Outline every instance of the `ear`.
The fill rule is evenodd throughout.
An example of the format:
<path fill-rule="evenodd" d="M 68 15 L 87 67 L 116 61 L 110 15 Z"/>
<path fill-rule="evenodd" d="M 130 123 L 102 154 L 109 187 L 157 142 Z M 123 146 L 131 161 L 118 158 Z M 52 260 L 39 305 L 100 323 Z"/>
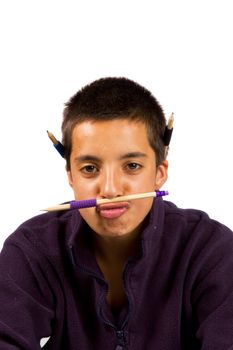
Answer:
<path fill-rule="evenodd" d="M 157 190 L 161 188 L 166 181 L 168 177 L 168 162 L 169 161 L 165 160 L 158 166 L 157 166 L 156 170 L 155 185 L 155 190 Z"/>
<path fill-rule="evenodd" d="M 69 184 L 71 187 L 72 189 L 73 187 L 73 179 L 71 171 L 72 170 L 68 170 L 66 169 L 68 180 Z"/>

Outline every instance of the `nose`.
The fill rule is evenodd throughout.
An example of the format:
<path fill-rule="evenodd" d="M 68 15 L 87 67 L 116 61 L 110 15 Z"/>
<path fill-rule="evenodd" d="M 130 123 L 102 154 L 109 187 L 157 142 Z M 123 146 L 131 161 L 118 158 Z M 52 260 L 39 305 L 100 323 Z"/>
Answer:
<path fill-rule="evenodd" d="M 102 175 L 100 179 L 100 197 L 105 198 L 113 198 L 118 196 L 123 195 L 122 183 L 120 174 L 113 168 L 110 168 L 103 170 Z"/>

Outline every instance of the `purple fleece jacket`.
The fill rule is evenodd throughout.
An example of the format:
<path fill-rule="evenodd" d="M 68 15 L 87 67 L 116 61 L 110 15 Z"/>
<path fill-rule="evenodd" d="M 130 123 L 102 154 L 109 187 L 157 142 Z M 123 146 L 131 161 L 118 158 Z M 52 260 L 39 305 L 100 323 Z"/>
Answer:
<path fill-rule="evenodd" d="M 98 349 L 111 350 L 115 349 L 144 350 L 233 350 L 233 233 L 226 227 L 211 219 L 203 212 L 190 209 L 185 210 L 177 208 L 174 204 L 157 198 L 147 219 L 141 237 L 141 249 L 139 255 L 131 258 L 126 264 L 123 277 L 128 303 L 118 316 L 114 318 L 106 302 L 107 285 L 92 253 L 90 232 L 77 211 L 60 212 L 43 214 L 31 219 L 20 226 L 6 241 L 0 256 L 0 350 L 40 350 L 40 338 L 51 337 L 43 348 L 47 350 L 89 350 Z"/>

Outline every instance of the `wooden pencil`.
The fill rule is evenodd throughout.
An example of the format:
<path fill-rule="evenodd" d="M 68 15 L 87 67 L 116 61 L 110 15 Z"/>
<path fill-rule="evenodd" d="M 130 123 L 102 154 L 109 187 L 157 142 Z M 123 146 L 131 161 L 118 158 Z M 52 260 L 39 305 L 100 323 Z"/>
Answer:
<path fill-rule="evenodd" d="M 47 209 L 42 209 L 42 211 L 57 211 L 75 209 L 80 209 L 98 206 L 98 205 L 112 203 L 122 202 L 140 199 L 154 197 L 159 197 L 163 196 L 168 195 L 168 191 L 152 191 L 154 192 L 150 192 L 135 194 L 129 195 L 116 197 L 111 199 L 106 198 L 98 199 L 93 199 L 81 200 L 77 201 L 75 200 L 68 202 L 70 203 L 62 204 L 58 205 L 46 208 Z"/>

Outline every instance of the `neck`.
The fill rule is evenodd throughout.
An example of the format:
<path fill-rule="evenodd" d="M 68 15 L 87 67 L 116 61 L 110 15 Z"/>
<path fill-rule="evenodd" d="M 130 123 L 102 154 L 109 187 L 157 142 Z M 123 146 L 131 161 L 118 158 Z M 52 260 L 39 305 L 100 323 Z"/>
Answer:
<path fill-rule="evenodd" d="M 140 243 L 140 238 L 139 231 L 123 236 L 117 237 L 111 237 L 101 236 L 95 233 L 93 236 L 93 240 L 95 252 L 96 257 L 110 264 L 112 263 L 115 264 L 115 263 L 119 264 L 123 264 L 132 256 L 137 253 Z"/>
<path fill-rule="evenodd" d="M 123 278 L 123 273 L 125 265 L 128 259 L 139 251 L 140 239 L 139 229 L 138 231 L 133 232 L 128 235 L 117 237 L 111 237 L 101 236 L 95 233 L 93 235 L 93 241 L 96 259 L 100 269 L 102 272 L 108 284 L 108 288 L 107 301 L 111 308 L 114 312 L 118 312 L 126 302 L 126 297 L 124 289 Z"/>

